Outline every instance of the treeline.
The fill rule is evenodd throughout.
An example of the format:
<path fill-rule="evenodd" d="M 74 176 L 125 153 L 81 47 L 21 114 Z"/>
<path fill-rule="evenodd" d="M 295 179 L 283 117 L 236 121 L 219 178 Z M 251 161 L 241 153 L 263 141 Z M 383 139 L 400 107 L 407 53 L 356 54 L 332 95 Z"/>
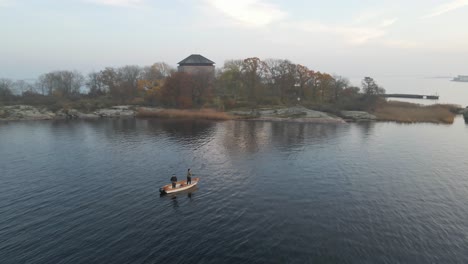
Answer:
<path fill-rule="evenodd" d="M 336 105 L 346 108 L 358 104 L 369 105 L 369 99 L 386 92 L 369 77 L 364 78 L 361 87 L 355 87 L 345 78 L 309 69 L 305 66 L 293 63 L 288 60 L 274 59 L 261 60 L 257 58 L 249 58 L 242 60 L 234 60 L 226 61 L 223 67 L 217 70 L 215 74 L 208 73 L 190 74 L 177 71 L 166 63 L 156 63 L 150 66 L 142 67 L 136 66 L 108 67 L 100 71 L 92 72 L 85 76 L 78 71 L 55 71 L 43 74 L 33 84 L 22 80 L 14 81 L 0 78 L 0 101 L 4 103 L 48 104 L 67 103 L 85 101 L 92 101 L 97 105 L 103 102 L 110 104 L 130 104 L 184 108 L 214 107 L 220 109 L 240 107 L 255 107 L 263 105 L 285 105 L 297 103 L 315 105 Z"/>

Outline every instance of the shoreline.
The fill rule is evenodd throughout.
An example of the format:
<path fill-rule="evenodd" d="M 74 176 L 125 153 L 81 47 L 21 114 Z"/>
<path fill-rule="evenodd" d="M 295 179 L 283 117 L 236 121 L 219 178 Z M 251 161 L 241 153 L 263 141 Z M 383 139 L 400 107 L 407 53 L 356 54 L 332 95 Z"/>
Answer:
<path fill-rule="evenodd" d="M 397 106 L 390 104 L 377 109 L 375 115 L 364 111 L 340 111 L 337 115 L 329 113 L 310 109 L 300 106 L 295 106 L 276 108 L 262 108 L 246 110 L 217 111 L 210 109 L 189 109 L 185 110 L 154 107 L 123 105 L 118 105 L 107 108 L 99 109 L 90 113 L 84 113 L 74 109 L 61 109 L 55 112 L 48 110 L 45 106 L 41 107 L 25 105 L 0 106 L 0 121 L 65 120 L 79 119 L 84 120 L 108 118 L 156 118 L 165 119 L 212 120 L 216 121 L 231 120 L 259 121 L 280 122 L 328 124 L 341 124 L 357 122 L 386 122 L 409 123 L 423 123 L 452 124 L 456 114 L 468 114 L 468 109 L 458 109 L 457 113 L 449 114 L 445 113 L 445 116 L 437 116 L 433 109 L 439 110 L 443 108 L 446 112 L 450 110 L 449 106 L 438 105 L 436 108 L 427 108 L 416 105 L 409 105 Z M 406 115 L 402 115 L 401 111 L 406 111 L 405 114 L 415 112 L 420 115 L 423 111 L 424 116 L 414 116 L 410 118 Z M 389 109 L 399 109 L 398 116 L 393 116 L 385 112 Z M 418 111 L 413 110 L 417 108 Z"/>

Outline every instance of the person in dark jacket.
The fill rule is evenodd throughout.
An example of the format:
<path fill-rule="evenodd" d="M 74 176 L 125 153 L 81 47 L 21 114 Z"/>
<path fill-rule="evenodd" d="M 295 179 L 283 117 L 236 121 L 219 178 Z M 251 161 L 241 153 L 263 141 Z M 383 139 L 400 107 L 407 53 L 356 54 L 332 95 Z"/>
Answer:
<path fill-rule="evenodd" d="M 173 174 L 170 180 L 171 180 L 172 184 L 172 188 L 176 188 L 176 186 L 177 178 L 175 174 Z"/>
<path fill-rule="evenodd" d="M 189 168 L 187 172 L 187 185 L 191 184 L 191 180 L 192 174 L 190 168 Z"/>

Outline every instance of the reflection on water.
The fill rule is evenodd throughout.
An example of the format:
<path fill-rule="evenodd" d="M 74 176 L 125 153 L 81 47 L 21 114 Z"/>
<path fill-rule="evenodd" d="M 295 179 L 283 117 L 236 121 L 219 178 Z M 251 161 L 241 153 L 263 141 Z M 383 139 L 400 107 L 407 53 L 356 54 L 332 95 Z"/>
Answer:
<path fill-rule="evenodd" d="M 468 127 L 460 116 L 453 125 L 376 123 L 322 124 L 240 121 L 223 122 L 140 119 L 83 120 L 0 123 L 0 260 L 4 263 L 166 263 L 223 263 L 468 263 L 467 243 L 468 185 L 466 156 Z M 159 197 L 159 187 L 168 184 L 172 173 L 183 179 L 187 168 L 191 168 L 194 176 L 202 178 L 196 189 Z"/>
<path fill-rule="evenodd" d="M 347 124 L 315 124 L 295 123 L 267 122 L 226 122 L 223 127 L 223 145 L 227 151 L 232 153 L 239 152 L 255 153 L 262 149 L 267 148 L 276 147 L 282 149 L 283 147 L 286 151 L 293 148 L 301 148 L 306 141 L 312 143 L 315 141 L 330 139 L 335 137 L 341 132 L 347 129 Z"/>

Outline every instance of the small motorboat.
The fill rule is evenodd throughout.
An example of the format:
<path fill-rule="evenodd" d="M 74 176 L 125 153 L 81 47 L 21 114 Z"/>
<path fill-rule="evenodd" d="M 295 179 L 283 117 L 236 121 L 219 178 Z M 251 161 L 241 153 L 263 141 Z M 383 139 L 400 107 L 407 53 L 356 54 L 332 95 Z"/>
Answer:
<path fill-rule="evenodd" d="M 176 187 L 174 188 L 172 188 L 172 183 L 170 184 L 168 184 L 160 188 L 159 190 L 161 194 L 169 194 L 178 192 L 190 189 L 194 187 L 198 184 L 199 180 L 199 178 L 192 178 L 191 183 L 192 184 L 187 184 L 187 181 L 185 180 L 177 181 L 176 183 Z"/>

